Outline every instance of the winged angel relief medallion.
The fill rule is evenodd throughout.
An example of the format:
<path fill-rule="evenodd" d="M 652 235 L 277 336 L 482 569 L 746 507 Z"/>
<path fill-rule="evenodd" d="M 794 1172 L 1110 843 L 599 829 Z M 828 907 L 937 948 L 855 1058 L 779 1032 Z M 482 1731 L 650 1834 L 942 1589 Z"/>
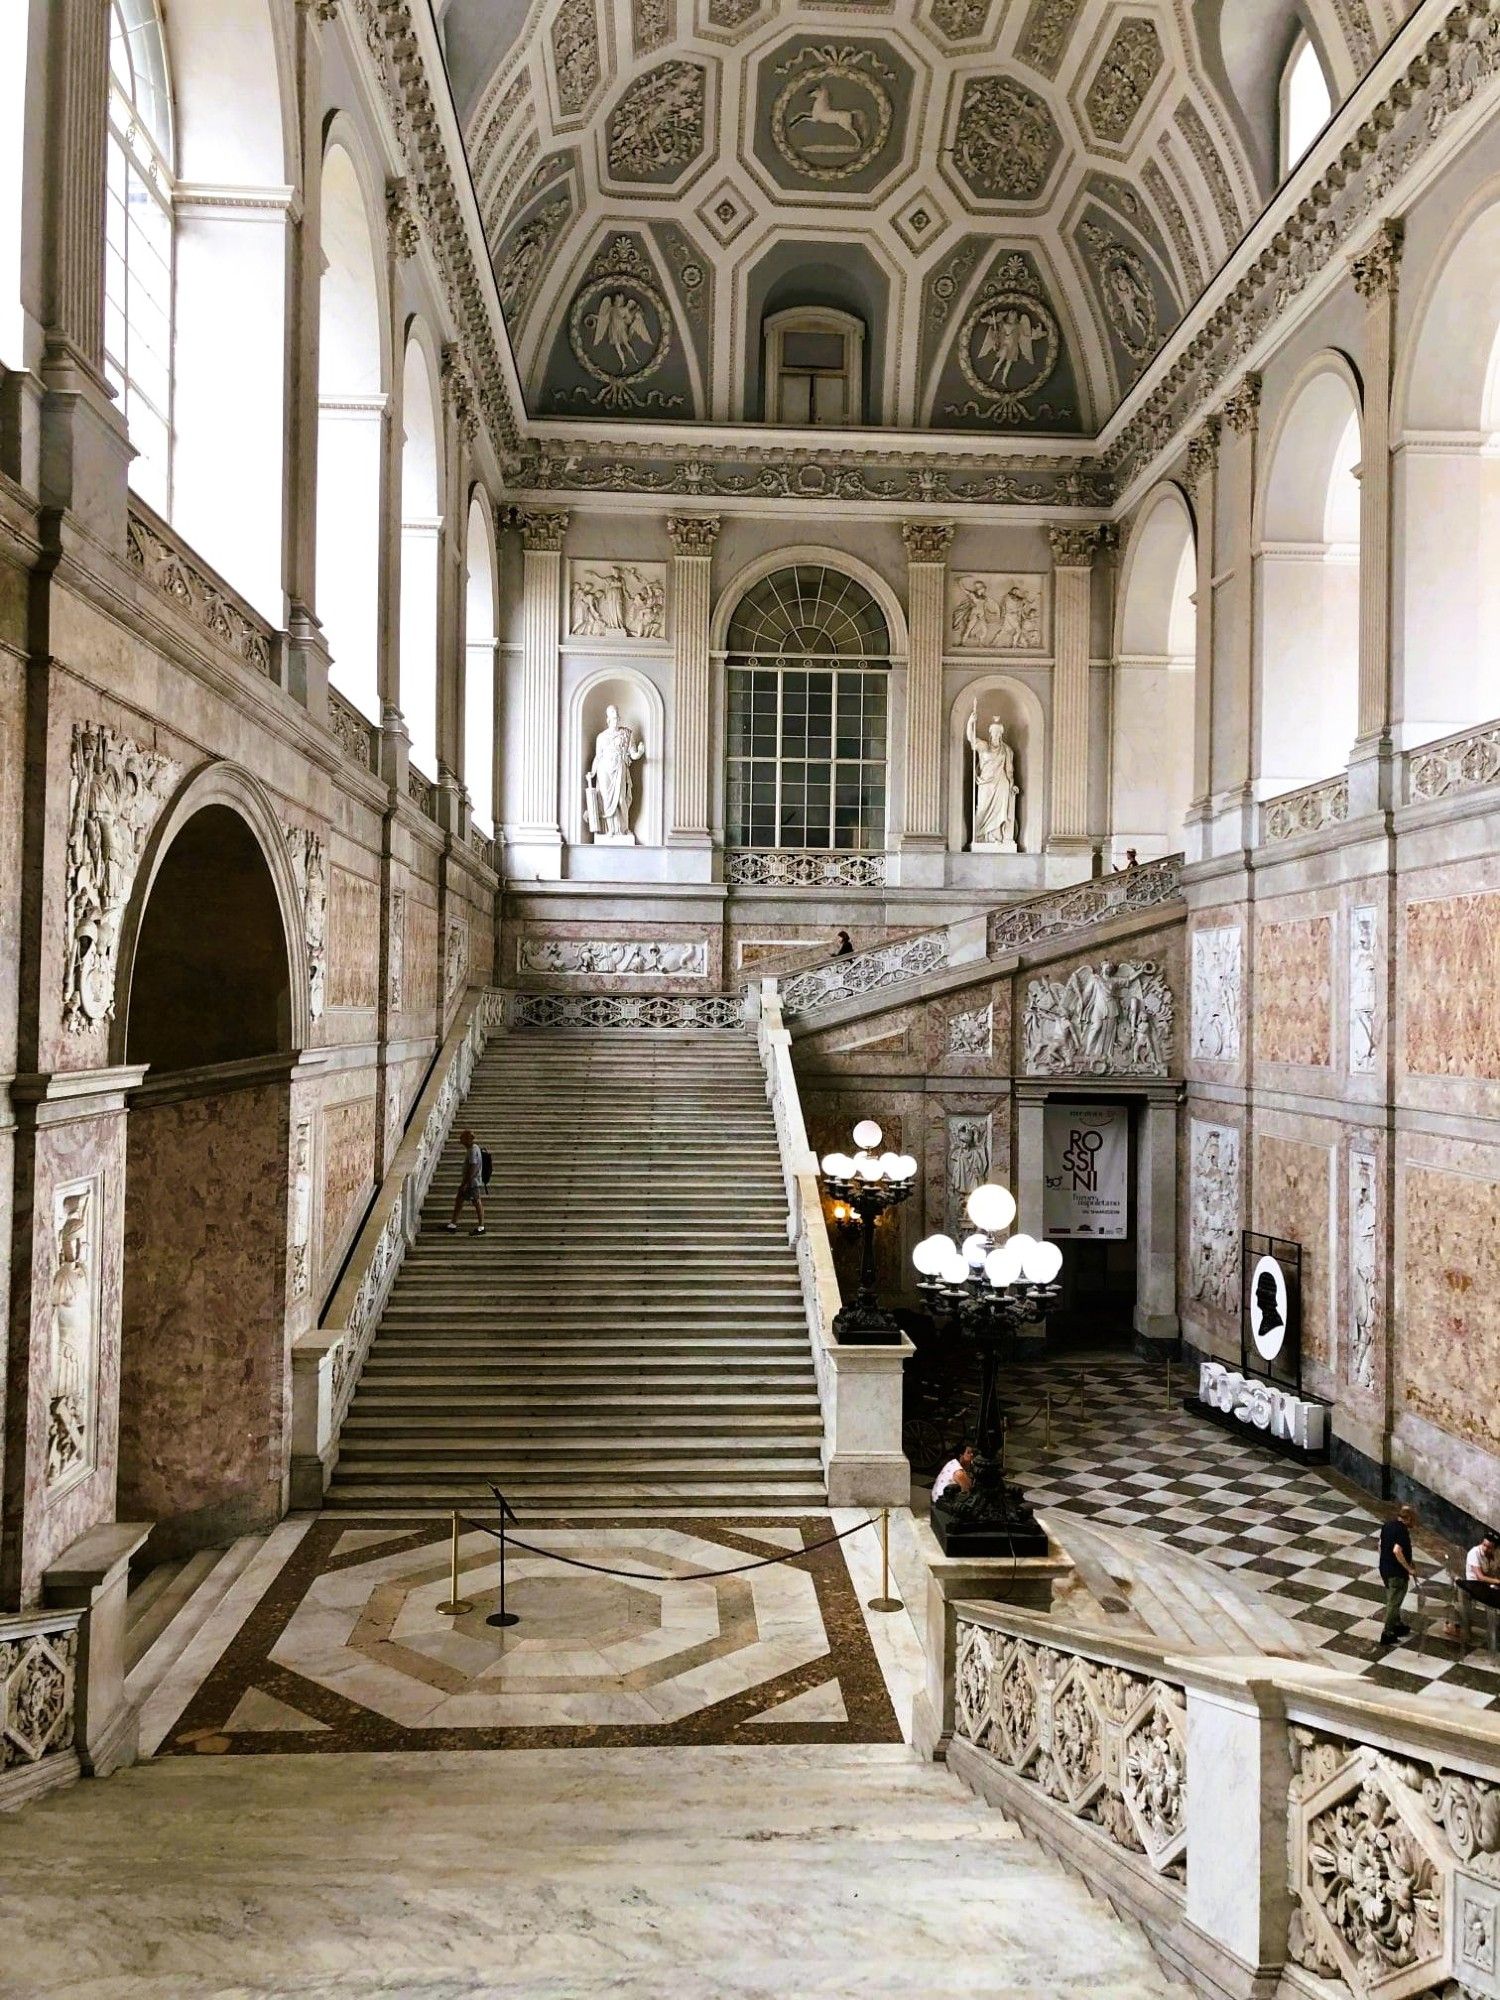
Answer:
<path fill-rule="evenodd" d="M 628 237 L 618 237 L 599 258 L 573 301 L 568 320 L 568 341 L 577 363 L 598 387 L 575 391 L 578 398 L 606 408 L 669 407 L 682 401 L 643 387 L 663 366 L 671 350 L 673 337 L 671 313 L 646 261 Z"/>
<path fill-rule="evenodd" d="M 976 416 L 995 422 L 1010 423 L 1060 418 L 1065 413 L 1035 399 L 1056 370 L 1061 345 L 1057 318 L 1035 287 L 1035 282 L 1023 260 L 1010 257 L 986 285 L 964 321 L 957 340 L 957 358 L 964 378 L 976 396 L 961 406 L 949 406 L 944 414 Z"/>

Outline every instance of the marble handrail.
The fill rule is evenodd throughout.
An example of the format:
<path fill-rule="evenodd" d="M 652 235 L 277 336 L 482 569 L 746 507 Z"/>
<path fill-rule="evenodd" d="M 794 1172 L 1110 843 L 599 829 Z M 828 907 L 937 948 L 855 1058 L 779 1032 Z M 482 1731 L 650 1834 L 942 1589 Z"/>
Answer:
<path fill-rule="evenodd" d="M 1436 1697 L 1399 1695 L 1318 1663 L 1188 1652 L 976 1601 L 956 1605 L 955 1722 L 947 1759 L 957 1775 L 1076 1866 L 1144 1927 L 1163 1962 L 1205 1992 L 1245 1991 L 1243 1968 L 1286 1972 L 1288 1987 L 1308 1973 L 1357 2000 L 1440 1991 L 1495 1996 L 1500 1907 L 1500 1717 Z"/>
<path fill-rule="evenodd" d="M 1265 800 L 1260 807 L 1260 835 L 1263 844 L 1275 844 L 1346 822 L 1349 814 L 1349 784 L 1347 771 L 1335 776 Z"/>
<path fill-rule="evenodd" d="M 56 1609 L 0 1615 L 0 1812 L 80 1775 L 76 1718 L 81 1625 L 87 1613 L 84 1609 Z"/>
<path fill-rule="evenodd" d="M 788 1203 L 788 1240 L 796 1254 L 824 1425 L 822 1457 L 830 1505 L 905 1506 L 910 1497 L 910 1470 L 901 1448 L 902 1377 L 906 1360 L 916 1349 L 908 1339 L 889 1346 L 845 1346 L 833 1331 L 842 1300 L 823 1211 L 817 1158 L 809 1144 L 776 980 L 765 979 L 758 995 L 757 1040 L 775 1123 Z"/>
<path fill-rule="evenodd" d="M 1418 804 L 1500 786 L 1500 720 L 1428 743 L 1405 753 L 1405 803 Z"/>
<path fill-rule="evenodd" d="M 337 1458 L 340 1429 L 400 1265 L 419 1230 L 421 1208 L 457 1111 L 490 1033 L 504 1030 L 504 995 L 493 989 L 471 994 L 463 1001 L 319 1326 L 293 1342 L 292 1492 L 294 1505 L 319 1505 Z"/>
<path fill-rule="evenodd" d="M 145 582 L 254 671 L 276 683 L 280 670 L 280 636 L 226 581 L 201 561 L 175 531 L 136 495 L 130 495 L 126 531 L 126 556 Z"/>

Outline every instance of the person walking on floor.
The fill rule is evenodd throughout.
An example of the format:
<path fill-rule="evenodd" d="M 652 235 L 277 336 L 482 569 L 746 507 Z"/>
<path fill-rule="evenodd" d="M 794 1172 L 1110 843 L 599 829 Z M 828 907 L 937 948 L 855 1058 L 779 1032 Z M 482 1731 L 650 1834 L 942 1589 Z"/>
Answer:
<path fill-rule="evenodd" d="M 1381 1527 L 1379 1546 L 1379 1574 L 1385 1587 L 1383 1624 L 1379 1644 L 1389 1646 L 1410 1635 L 1410 1628 L 1400 1622 L 1400 1613 L 1409 1586 L 1416 1578 L 1412 1549 L 1412 1527 L 1416 1518 L 1410 1505 L 1401 1505 Z"/>
<path fill-rule="evenodd" d="M 483 1198 L 484 1184 L 484 1154 L 471 1129 L 465 1128 L 459 1136 L 463 1151 L 460 1185 L 454 1204 L 452 1217 L 446 1226 L 448 1233 L 457 1233 L 459 1213 L 466 1201 L 472 1204 L 477 1218 L 477 1224 L 472 1234 L 485 1234 Z"/>

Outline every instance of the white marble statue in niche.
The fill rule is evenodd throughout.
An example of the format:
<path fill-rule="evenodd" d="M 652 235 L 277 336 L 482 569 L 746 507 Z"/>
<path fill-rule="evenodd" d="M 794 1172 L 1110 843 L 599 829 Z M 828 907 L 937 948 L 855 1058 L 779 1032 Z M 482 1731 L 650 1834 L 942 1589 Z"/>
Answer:
<path fill-rule="evenodd" d="M 634 799 L 633 765 L 645 757 L 645 745 L 636 740 L 632 727 L 621 723 L 617 708 L 612 704 L 606 708 L 605 725 L 595 739 L 593 757 L 585 777 L 586 820 L 593 840 L 599 844 L 634 845 L 636 840 L 629 823 Z"/>
<path fill-rule="evenodd" d="M 1020 791 L 1016 778 L 1015 753 L 1006 739 L 1004 725 L 997 717 L 990 720 L 983 741 L 978 734 L 978 703 L 976 698 L 966 725 L 966 739 L 973 757 L 971 852 L 1016 853 Z"/>
<path fill-rule="evenodd" d="M 665 565 L 613 563 L 573 565 L 570 594 L 570 637 L 661 641 L 665 636 Z"/>
<path fill-rule="evenodd" d="M 951 1056 L 968 1057 L 990 1057 L 993 1052 L 993 1003 L 980 1009 L 955 1013 L 947 1019 L 946 1053 Z"/>
<path fill-rule="evenodd" d="M 1378 984 L 1376 955 L 1377 911 L 1373 906 L 1361 906 L 1351 912 L 1349 971 L 1349 1067 L 1352 1074 L 1371 1074 L 1376 1067 Z"/>
<path fill-rule="evenodd" d="M 1042 579 L 1037 576 L 1002 574 L 968 574 L 954 578 L 950 631 L 954 647 L 959 650 L 995 652 L 1038 651 L 1042 645 Z"/>
<path fill-rule="evenodd" d="M 1191 1004 L 1191 1052 L 1194 1059 L 1219 1062 L 1235 1062 L 1241 1054 L 1241 933 L 1238 927 L 1196 930 L 1192 937 Z"/>
<path fill-rule="evenodd" d="M 93 1179 L 57 1189 L 53 1199 L 55 1263 L 50 1293 L 50 1351 L 46 1485 L 52 1491 L 72 1484 L 93 1468 L 98 1356 L 98 1181 Z"/>
<path fill-rule="evenodd" d="M 1170 1057 L 1174 1011 L 1172 994 L 1160 967 L 1153 961 L 1101 961 L 1097 966 L 1081 965 L 1065 980 L 1034 979 L 1028 988 L 1023 1033 L 1024 1059 L 1028 1074 L 1166 1074 Z"/>
<path fill-rule="evenodd" d="M 970 1233 L 963 1220 L 969 1194 L 989 1178 L 991 1163 L 991 1122 L 988 1114 L 954 1114 L 947 1117 L 947 1221 L 949 1230 L 958 1237 Z"/>
<path fill-rule="evenodd" d="M 122 921 L 146 838 L 176 779 L 180 766 L 101 725 L 75 725 L 71 745 L 65 917 L 67 944 L 62 1019 L 68 1032 L 86 1035 L 114 1017 L 116 958 Z"/>
<path fill-rule="evenodd" d="M 1377 1281 L 1377 1163 L 1373 1155 L 1352 1152 L 1349 1159 L 1349 1252 L 1351 1341 L 1348 1369 L 1350 1381 L 1361 1388 L 1373 1388 L 1375 1379 L 1375 1342 L 1378 1304 Z"/>
<path fill-rule="evenodd" d="M 523 939 L 517 947 L 517 970 L 577 976 L 607 976 L 705 977 L 708 971 L 707 941 L 584 941 Z"/>
<path fill-rule="evenodd" d="M 1239 1212 L 1240 1134 L 1237 1127 L 1191 1122 L 1189 1296 L 1215 1310 L 1232 1313 L 1237 1309 L 1240 1279 Z"/>

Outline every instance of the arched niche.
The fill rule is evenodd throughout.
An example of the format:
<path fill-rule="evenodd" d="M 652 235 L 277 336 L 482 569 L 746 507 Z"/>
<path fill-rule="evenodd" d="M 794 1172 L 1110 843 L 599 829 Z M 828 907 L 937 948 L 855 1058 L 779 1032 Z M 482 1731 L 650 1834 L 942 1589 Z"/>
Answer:
<path fill-rule="evenodd" d="M 949 797 L 948 844 L 950 851 L 961 852 L 970 847 L 972 808 L 972 758 L 967 741 L 967 724 L 977 702 L 977 729 L 982 741 L 991 720 L 999 720 L 1015 753 L 1015 773 L 1021 796 L 1018 820 L 1018 852 L 1037 853 L 1044 844 L 1046 829 L 1046 773 L 1045 714 L 1039 695 L 1025 683 L 1007 675 L 991 674 L 974 678 L 964 684 L 951 706 L 948 725 Z"/>
<path fill-rule="evenodd" d="M 565 801 L 563 819 L 566 838 L 575 845 L 590 842 L 585 806 L 585 777 L 592 761 L 595 740 L 606 725 L 606 709 L 612 705 L 617 709 L 620 725 L 630 727 L 646 754 L 632 766 L 633 804 L 631 823 L 637 846 L 658 847 L 664 840 L 665 710 L 661 693 L 647 676 L 625 666 L 611 665 L 588 672 L 573 689 L 568 701 L 565 742 Z"/>
<path fill-rule="evenodd" d="M 494 824 L 497 678 L 497 606 L 496 550 L 492 514 L 485 490 L 475 485 L 470 496 L 466 538 L 464 726 L 464 783 L 471 797 L 475 819 L 487 829 Z"/>
<path fill-rule="evenodd" d="M 1258 655 L 1255 700 L 1254 780 L 1259 797 L 1269 797 L 1330 777 L 1346 766 L 1358 728 L 1361 393 L 1358 379 L 1345 356 L 1330 351 L 1315 358 L 1292 387 L 1270 436 L 1257 506 L 1256 572 Z"/>
<path fill-rule="evenodd" d="M 1111 807 L 1112 859 L 1119 864 L 1131 848 L 1143 860 L 1179 850 L 1185 813 L 1193 793 L 1194 679 L 1196 648 L 1196 530 L 1188 502 L 1180 487 L 1168 482 L 1146 498 L 1126 541 L 1118 599 L 1111 726 Z"/>
<path fill-rule="evenodd" d="M 1500 428 L 1500 184 L 1492 182 L 1456 222 L 1417 302 L 1412 333 L 1398 370 L 1395 402 L 1393 492 L 1393 736 L 1400 747 L 1418 745 L 1488 720 L 1500 711 L 1500 462 L 1494 447 Z"/>
<path fill-rule="evenodd" d="M 409 731 L 411 760 L 429 780 L 438 777 L 437 723 L 438 605 L 443 480 L 441 411 L 436 348 L 424 324 L 414 319 L 407 328 L 402 377 L 400 672 L 400 705 Z"/>
<path fill-rule="evenodd" d="M 159 828 L 130 926 L 128 995 L 121 1007 L 124 1060 L 147 1070 L 127 1114 L 124 1251 L 117 1424 L 118 1508 L 122 1518 L 155 1521 L 151 1550 L 162 1557 L 216 1544 L 272 1523 L 284 1509 L 289 1458 L 288 1204 L 292 1151 L 291 1084 L 296 1036 L 306 1027 L 301 916 L 282 835 L 250 780 L 220 767 L 190 781 Z"/>

